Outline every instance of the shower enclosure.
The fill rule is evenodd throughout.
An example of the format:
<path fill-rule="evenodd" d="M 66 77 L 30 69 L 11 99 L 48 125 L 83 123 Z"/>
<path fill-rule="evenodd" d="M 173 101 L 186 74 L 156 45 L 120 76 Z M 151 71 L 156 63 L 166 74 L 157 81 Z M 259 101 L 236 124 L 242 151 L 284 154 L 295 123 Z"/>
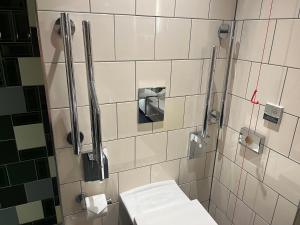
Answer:
<path fill-rule="evenodd" d="M 0 182 L 0 225 L 33 224 L 99 225 L 125 225 L 121 212 L 119 194 L 139 186 L 166 180 L 174 180 L 190 199 L 198 199 L 219 225 L 298 225 L 297 211 L 300 198 L 300 183 L 298 175 L 300 159 L 300 95 L 297 88 L 300 84 L 299 1 L 271 0 L 166 0 L 159 1 L 131 0 L 51 0 L 13 0 L 0 3 Z M 91 196 L 104 193 L 109 203 L 107 213 L 99 215 L 89 214 L 80 200 L 84 196 Z"/>

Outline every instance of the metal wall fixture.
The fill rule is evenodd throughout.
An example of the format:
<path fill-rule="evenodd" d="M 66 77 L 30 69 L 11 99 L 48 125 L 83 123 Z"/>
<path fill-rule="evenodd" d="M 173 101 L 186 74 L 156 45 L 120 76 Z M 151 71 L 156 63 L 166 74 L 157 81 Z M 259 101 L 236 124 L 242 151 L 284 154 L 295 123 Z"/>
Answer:
<path fill-rule="evenodd" d="M 230 34 L 229 46 L 229 50 L 227 58 L 227 63 L 225 73 L 225 78 L 223 86 L 223 94 L 221 98 L 220 107 L 219 128 L 223 128 L 225 119 L 227 100 L 228 90 L 230 75 L 231 68 L 232 62 L 233 52 L 234 38 L 236 22 L 234 20 L 231 25 Z"/>
<path fill-rule="evenodd" d="M 246 127 L 242 127 L 244 128 L 241 128 L 239 136 L 239 143 L 244 146 L 258 154 L 260 154 L 263 152 L 263 148 L 265 141 L 265 136 L 262 135 Z"/>
<path fill-rule="evenodd" d="M 81 142 L 83 139 L 83 134 L 80 134 L 78 120 L 77 104 L 76 95 L 76 91 L 74 75 L 73 59 L 72 48 L 72 42 L 71 44 L 72 34 L 71 21 L 67 13 L 61 13 L 60 22 L 60 28 L 55 28 L 57 29 L 57 31 L 61 36 L 63 40 L 66 69 L 67 82 L 68 90 L 68 96 L 70 108 L 71 131 L 68 135 L 68 142 L 73 145 L 74 154 L 79 155 L 81 151 Z M 75 27 L 74 30 L 75 33 Z M 57 27 L 57 23 L 56 26 Z"/>
<path fill-rule="evenodd" d="M 166 88 L 164 87 L 157 87 L 155 88 L 140 88 L 138 91 L 138 123 L 146 123 L 163 121 L 164 119 L 165 107 L 165 102 Z"/>
<path fill-rule="evenodd" d="M 82 23 L 86 62 L 87 79 L 89 96 L 90 110 L 91 127 L 92 139 L 92 146 L 93 148 L 92 153 L 87 153 L 86 157 L 84 157 L 85 179 L 87 181 L 99 180 L 101 181 L 109 177 L 108 168 L 108 161 L 106 156 L 103 150 L 102 142 L 101 121 L 101 117 L 99 103 L 97 97 L 95 86 L 94 75 L 93 61 L 92 56 L 92 48 L 91 29 L 89 21 L 83 21 Z"/>
<path fill-rule="evenodd" d="M 211 60 L 210 69 L 208 82 L 207 85 L 207 90 L 206 99 L 204 107 L 203 128 L 201 131 L 193 132 L 190 134 L 189 147 L 189 159 L 192 159 L 198 157 L 202 154 L 207 151 L 209 143 L 209 137 L 208 132 L 209 120 L 211 119 L 212 115 L 211 104 L 212 106 L 212 92 L 213 76 L 215 71 L 216 53 L 216 46 L 212 46 Z"/>

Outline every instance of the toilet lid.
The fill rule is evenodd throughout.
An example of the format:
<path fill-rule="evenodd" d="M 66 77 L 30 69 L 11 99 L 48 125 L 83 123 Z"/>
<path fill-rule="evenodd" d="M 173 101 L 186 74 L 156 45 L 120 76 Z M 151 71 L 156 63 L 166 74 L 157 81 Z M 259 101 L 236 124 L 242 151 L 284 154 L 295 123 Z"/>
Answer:
<path fill-rule="evenodd" d="M 158 210 L 142 214 L 136 216 L 134 221 L 135 225 L 180 225 L 184 224 L 185 225 L 218 225 L 202 205 L 196 200 L 187 202 L 183 203 L 169 206 Z"/>

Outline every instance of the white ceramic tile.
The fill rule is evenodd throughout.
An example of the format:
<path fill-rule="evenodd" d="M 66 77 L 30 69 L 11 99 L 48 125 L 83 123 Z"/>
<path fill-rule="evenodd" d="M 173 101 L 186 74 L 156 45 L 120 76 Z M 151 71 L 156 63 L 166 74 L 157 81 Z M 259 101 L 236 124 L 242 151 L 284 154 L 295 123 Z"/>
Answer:
<path fill-rule="evenodd" d="M 216 155 L 217 153 L 215 161 L 214 176 L 216 178 L 219 180 L 220 178 L 222 166 L 224 156 L 218 152 L 217 151 Z"/>
<path fill-rule="evenodd" d="M 232 222 L 229 220 L 224 212 L 217 208 L 216 209 L 216 213 L 214 218 L 215 220 L 218 224 L 219 225 L 232 225 Z"/>
<path fill-rule="evenodd" d="M 171 96 L 176 96 L 191 95 L 200 94 L 200 86 L 202 71 L 202 65 L 203 61 L 197 60 L 181 60 L 179 61 L 172 61 L 172 65 L 171 86 Z"/>
<path fill-rule="evenodd" d="M 259 18 L 260 13 L 261 5 L 262 0 L 239 0 L 238 3 L 237 9 L 237 13 L 236 17 L 238 20 L 245 19 L 255 19 Z"/>
<path fill-rule="evenodd" d="M 157 122 L 153 123 L 153 129 L 156 133 L 157 132 L 178 129 L 184 128 L 183 127 L 184 107 L 185 102 L 185 98 L 183 97 L 178 97 L 174 98 L 167 98 L 165 104 L 165 110 L 164 121 L 162 122 Z"/>
<path fill-rule="evenodd" d="M 238 196 L 241 200 L 243 198 L 245 186 L 246 185 L 247 173 L 245 170 L 242 170 L 242 174 L 241 175 L 239 188 L 238 192 Z"/>
<path fill-rule="evenodd" d="M 300 116 L 300 94 L 298 89 L 300 84 L 300 70 L 292 69 L 288 69 L 288 72 L 283 92 L 282 96 L 281 103 L 285 108 L 285 111 L 292 114 L 299 116 Z"/>
<path fill-rule="evenodd" d="M 90 8 L 89 4 L 89 0 L 68 0 L 64 1 L 56 0 L 48 1 L 40 0 L 36 0 L 37 10 L 44 10 L 63 11 L 68 11 L 85 12 L 89 12 Z"/>
<path fill-rule="evenodd" d="M 105 181 L 100 181 L 86 182 L 82 181 L 81 183 L 82 191 L 84 194 L 85 192 L 87 196 L 91 196 L 101 194 L 106 194 L 107 199 L 108 198 L 111 198 L 113 202 L 119 201 L 118 200 L 118 175 L 116 174 L 110 174 L 108 179 L 104 180 Z"/>
<path fill-rule="evenodd" d="M 99 103 L 107 103 L 127 101 L 134 100 L 135 98 L 135 66 L 134 62 L 107 62 L 103 63 L 98 62 L 94 63 L 96 92 L 97 94 Z"/>
<path fill-rule="evenodd" d="M 273 189 L 292 202 L 297 205 L 300 199 L 300 182 L 298 178 L 299 174 L 300 165 L 298 163 L 294 162 L 287 158 L 275 152 L 271 151 L 268 162 L 264 182 L 268 185 Z"/>
<path fill-rule="evenodd" d="M 248 172 L 258 179 L 262 181 L 263 179 L 266 166 L 269 154 L 269 149 L 266 147 L 264 147 L 263 152 L 264 153 L 258 154 L 246 148 L 244 148 L 245 150 L 245 155 L 243 164 L 243 168 Z"/>
<path fill-rule="evenodd" d="M 187 19 L 173 18 L 156 18 L 156 29 L 155 52 L 155 59 L 187 59 L 189 50 L 190 33 L 191 25 L 191 20 Z"/>
<path fill-rule="evenodd" d="M 230 193 L 229 202 L 228 200 L 228 205 L 226 213 L 227 219 L 228 217 L 231 221 L 233 220 L 234 212 L 236 206 L 237 198 L 234 194 Z"/>
<path fill-rule="evenodd" d="M 91 6 L 91 10 L 92 12 L 107 13 L 126 14 L 134 14 L 135 10 L 135 0 L 91 0 L 90 2 Z"/>
<path fill-rule="evenodd" d="M 225 186 L 215 179 L 214 179 L 212 187 L 212 192 L 211 199 L 218 208 L 224 212 L 226 212 L 227 206 L 228 206 L 229 196 L 230 192 Z"/>
<path fill-rule="evenodd" d="M 180 158 L 187 157 L 188 152 L 189 140 L 189 136 L 191 132 L 195 130 L 196 129 L 190 128 L 186 129 L 183 129 L 171 131 L 168 132 L 168 136 L 167 155 L 167 159 L 169 160 L 176 159 Z"/>
<path fill-rule="evenodd" d="M 177 0 L 176 3 L 175 16 L 180 17 L 202 18 L 208 18 L 209 7 L 210 1 L 208 0 L 204 0 L 200 1 L 196 0 Z"/>
<path fill-rule="evenodd" d="M 241 44 L 239 52 L 239 58 L 246 60 L 257 61 L 261 61 L 263 56 L 263 52 L 268 23 L 266 20 L 250 20 L 244 22 L 241 40 Z"/>
<path fill-rule="evenodd" d="M 60 185 L 61 201 L 63 213 L 64 216 L 68 215 L 73 214 L 82 210 L 81 204 L 73 200 L 76 199 L 81 192 L 81 188 L 80 181 L 77 182 Z"/>
<path fill-rule="evenodd" d="M 235 10 L 236 6 L 236 0 L 229 0 L 231 1 L 225 0 L 212 0 L 210 3 L 209 18 L 213 19 L 217 19 L 232 20 L 234 19 Z"/>
<path fill-rule="evenodd" d="M 174 12 L 175 2 L 175 0 L 137 0 L 136 3 L 136 14 L 140 15 L 159 16 L 173 16 Z"/>
<path fill-rule="evenodd" d="M 197 126 L 203 123 L 203 109 L 204 105 L 205 97 L 204 95 L 196 95 L 194 96 L 187 96 L 186 99 L 185 106 L 184 123 L 184 127 L 190 127 Z"/>
<path fill-rule="evenodd" d="M 85 210 L 86 211 L 82 211 L 75 214 L 69 215 L 64 217 L 64 224 L 67 225 L 79 225 L 83 224 L 88 225 L 103 225 L 102 222 L 102 218 L 100 217 L 98 217 L 90 213 Z"/>
<path fill-rule="evenodd" d="M 72 148 L 66 148 L 64 149 L 56 149 L 56 159 L 59 178 L 60 185 L 61 184 L 69 183 L 73 182 L 78 181 L 83 179 L 83 171 L 82 158 L 79 156 L 75 155 Z"/>
<path fill-rule="evenodd" d="M 233 220 L 233 223 L 237 225 L 241 224 L 246 225 L 252 225 L 254 220 L 255 214 L 252 210 L 245 205 L 242 201 L 238 199 L 236 204 L 236 208 Z"/>
<path fill-rule="evenodd" d="M 241 168 L 234 163 L 229 160 L 225 157 L 223 159 L 222 169 L 221 171 L 220 182 L 223 184 L 230 190 L 235 194 L 237 194 L 239 186 L 240 179 L 241 173 Z"/>
<path fill-rule="evenodd" d="M 137 96 L 135 97 L 138 97 L 138 90 L 139 88 L 160 87 L 166 87 L 166 96 L 169 96 L 170 91 L 171 61 L 139 61 L 141 62 L 136 62 L 136 87 L 137 91 L 136 92 Z"/>
<path fill-rule="evenodd" d="M 281 123 L 279 127 L 270 122 L 266 121 L 263 119 L 264 107 L 261 107 L 258 119 L 256 130 L 261 134 L 266 136 L 265 145 L 270 148 L 277 151 L 286 156 L 288 156 L 292 142 L 293 135 L 295 131 L 296 127 L 297 117 L 292 116 L 288 114 L 284 113 L 282 119 Z"/>
<path fill-rule="evenodd" d="M 232 67 L 233 80 L 232 83 L 232 88 L 231 90 L 232 94 L 242 97 L 245 97 L 247 89 L 249 76 L 250 74 L 251 63 L 246 61 L 236 60 L 235 60 Z"/>
<path fill-rule="evenodd" d="M 190 198 L 193 199 L 197 199 L 201 202 L 209 200 L 210 195 L 211 183 L 211 178 L 207 178 L 197 181 L 193 181 L 191 184 L 191 189 Z"/>
<path fill-rule="evenodd" d="M 300 63 L 297 59 L 298 54 L 300 50 L 299 37 L 300 39 L 300 20 L 291 20 L 287 19 L 285 20 L 278 20 L 276 28 L 270 61 L 270 63 L 280 65 L 285 65 L 300 68 Z"/>
<path fill-rule="evenodd" d="M 133 188 L 145 185 L 150 183 L 150 167 L 141 167 L 143 168 L 138 168 L 136 169 L 123 172 L 119 173 L 119 192 L 121 193 L 125 191 L 127 191 Z"/>
<path fill-rule="evenodd" d="M 236 156 L 239 134 L 235 131 L 229 128 L 224 128 L 226 129 L 221 130 L 219 134 L 219 139 L 218 146 L 219 152 L 220 152 L 230 159 L 232 161 L 234 161 Z"/>
<path fill-rule="evenodd" d="M 260 65 L 259 63 L 253 63 L 252 66 L 248 86 L 247 99 L 251 99 L 253 92 L 256 88 L 258 76 L 259 76 L 259 80 L 257 98 L 260 104 L 264 104 L 268 103 L 279 104 L 280 99 L 283 87 L 285 81 L 286 71 L 287 69 L 284 67 L 265 64 Z M 260 70 L 260 76 L 258 75 Z"/>
<path fill-rule="evenodd" d="M 288 225 L 293 225 L 294 223 L 294 219 L 296 215 L 297 211 L 297 207 L 287 200 L 280 196 L 279 197 L 276 207 L 273 220 L 272 223 L 272 225 L 279 225 L 283 224 Z"/>
<path fill-rule="evenodd" d="M 270 17 L 270 13 L 272 6 L 272 2 L 275 2 L 272 0 L 262 0 L 261 8 L 260 19 L 269 19 Z"/>
<path fill-rule="evenodd" d="M 249 127 L 251 116 L 252 104 L 249 102 L 243 99 L 234 96 L 233 95 L 231 99 L 230 112 L 228 122 L 228 126 L 236 130 L 239 130 L 243 127 Z"/>
<path fill-rule="evenodd" d="M 289 157 L 294 160 L 300 163 L 300 124 L 298 120 L 298 123 L 296 131 L 294 138 L 293 143 L 291 150 L 290 155 Z"/>
<path fill-rule="evenodd" d="M 191 182 L 191 181 L 203 178 L 204 176 L 204 174 L 206 157 L 205 155 L 202 157 L 190 160 L 186 158 L 182 159 L 181 158 L 180 167 L 179 184 Z"/>
<path fill-rule="evenodd" d="M 189 57 L 192 58 L 210 58 L 211 56 L 211 50 L 213 45 L 219 46 L 219 40 L 217 35 L 216 34 L 222 22 L 221 21 L 213 20 L 197 20 L 193 19 L 192 22 L 191 40 L 190 49 L 190 53 Z"/>
<path fill-rule="evenodd" d="M 125 139 L 121 139 L 113 141 L 105 142 L 103 143 L 104 147 L 106 147 L 108 151 L 108 155 L 109 167 L 111 173 L 112 173 L 133 168 L 135 164 L 135 142 L 134 138 L 129 138 Z"/>
<path fill-rule="evenodd" d="M 69 107 L 68 93 L 66 73 L 65 64 L 63 63 L 54 64 L 50 63 L 46 63 L 45 66 L 46 85 L 46 89 L 48 94 L 48 100 L 49 98 L 48 106 L 51 108 L 56 108 Z M 87 81 L 85 64 L 81 63 L 74 63 L 74 73 L 75 81 L 76 95 L 77 105 L 80 106 L 89 105 L 88 94 Z"/>
<path fill-rule="evenodd" d="M 53 130 L 54 144 L 56 148 L 64 148 L 72 146 L 67 142 L 67 136 L 68 134 L 71 130 L 70 113 L 68 108 L 63 108 L 65 109 L 54 109 L 50 111 L 51 117 L 52 128 Z M 90 114 L 89 109 L 89 108 L 88 106 L 86 107 L 79 107 L 77 108 L 79 121 L 79 127 L 80 131 L 84 134 L 85 137 L 82 143 L 83 145 L 90 144 L 91 142 Z"/>
<path fill-rule="evenodd" d="M 166 160 L 167 137 L 168 136 L 166 132 L 162 133 L 157 133 L 148 135 L 140 136 L 136 138 L 136 166 L 139 167 L 148 165 L 161 162 L 165 160 Z"/>
<path fill-rule="evenodd" d="M 210 152 L 206 153 L 206 160 L 205 173 L 205 177 L 211 177 L 213 173 L 213 171 L 215 164 L 214 165 L 215 160 L 215 156 L 216 152 L 214 151 L 215 152 Z"/>
<path fill-rule="evenodd" d="M 179 176 L 179 168 L 180 160 L 172 160 L 174 161 L 169 161 L 158 164 L 151 166 L 151 181 L 152 183 L 166 180 L 174 180 L 177 182 L 178 182 Z"/>
<path fill-rule="evenodd" d="M 100 106 L 101 116 L 101 122 L 102 136 L 102 140 L 105 141 L 109 140 L 113 140 L 117 138 L 117 121 L 116 104 L 106 104 Z"/>
<path fill-rule="evenodd" d="M 155 27 L 155 18 L 150 17 L 130 16 L 115 16 L 115 28 L 116 58 L 119 60 L 130 60 L 137 59 L 141 60 L 154 59 L 154 49 Z"/>
<path fill-rule="evenodd" d="M 247 176 L 247 177 L 243 199 L 245 203 L 257 213 L 265 220 L 270 223 L 271 223 L 276 204 L 278 196 L 278 194 L 270 188 L 259 181 L 250 175 Z"/>
<path fill-rule="evenodd" d="M 262 220 L 264 219 L 262 218 L 258 215 L 256 213 L 255 219 L 253 225 L 269 225 L 266 221 Z"/>
<path fill-rule="evenodd" d="M 118 133 L 118 137 L 121 138 L 128 137 L 145 134 L 153 132 L 152 131 L 152 125 L 151 123 L 143 124 L 138 124 L 137 122 L 138 114 L 137 116 L 138 108 L 137 104 L 138 104 L 135 100 L 134 102 L 121 103 L 117 104 L 117 109 Z"/>
<path fill-rule="evenodd" d="M 299 11 L 300 7 L 300 1 L 298 0 L 291 0 L 287 1 L 283 0 L 274 0 L 272 5 L 272 9 L 271 18 L 298 18 Z"/>
<path fill-rule="evenodd" d="M 113 225 L 118 224 L 119 220 L 119 208 L 120 208 L 118 203 L 110 205 L 108 207 L 108 214 L 104 216 L 102 221 L 104 225 Z"/>
<path fill-rule="evenodd" d="M 269 26 L 266 38 L 265 39 L 265 45 L 263 57 L 262 62 L 265 63 L 269 63 L 269 60 L 270 58 L 273 45 L 273 42 L 274 34 L 276 30 L 276 20 L 269 20 Z"/>
<path fill-rule="evenodd" d="M 185 183 L 187 184 L 183 184 L 179 185 L 179 186 L 184 193 L 190 198 L 191 183 Z"/>

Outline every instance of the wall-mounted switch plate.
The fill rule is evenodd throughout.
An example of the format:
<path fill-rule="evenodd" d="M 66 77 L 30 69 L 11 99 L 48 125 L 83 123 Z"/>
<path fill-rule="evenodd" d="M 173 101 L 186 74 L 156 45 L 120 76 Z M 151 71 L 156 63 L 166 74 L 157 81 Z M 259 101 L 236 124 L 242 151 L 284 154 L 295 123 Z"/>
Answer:
<path fill-rule="evenodd" d="M 267 103 L 265 107 L 265 111 L 263 116 L 263 120 L 264 119 L 268 121 L 277 125 L 280 124 L 283 114 L 284 108 L 281 106 L 276 105 L 269 103 Z"/>

